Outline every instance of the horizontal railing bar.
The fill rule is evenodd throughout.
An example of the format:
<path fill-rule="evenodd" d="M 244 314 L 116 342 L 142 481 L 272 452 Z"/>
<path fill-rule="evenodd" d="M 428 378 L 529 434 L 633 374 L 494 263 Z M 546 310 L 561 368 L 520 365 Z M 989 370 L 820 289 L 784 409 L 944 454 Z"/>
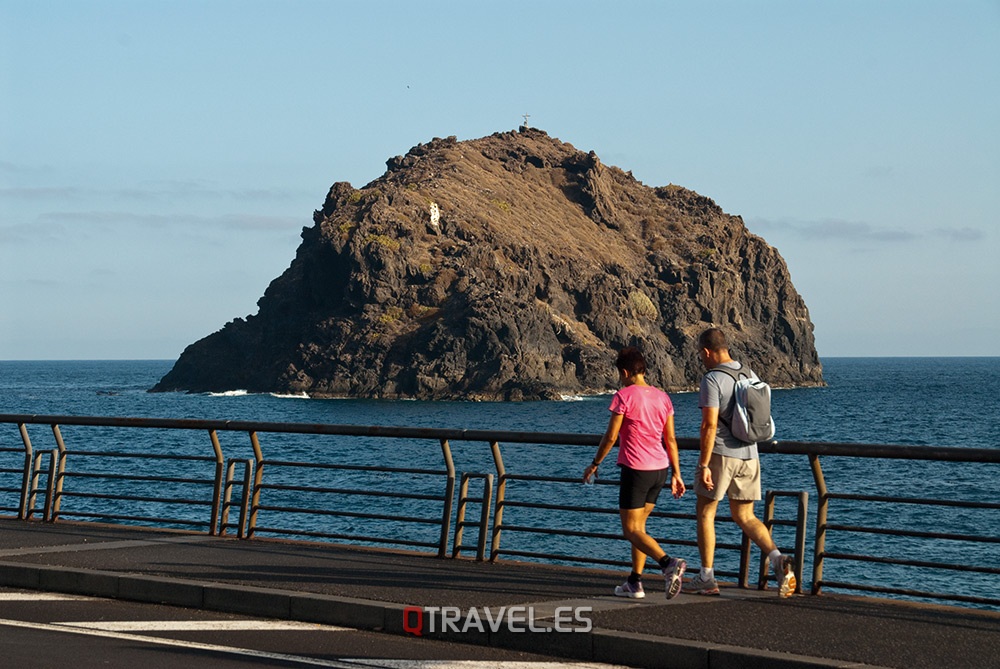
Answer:
<path fill-rule="evenodd" d="M 601 435 L 587 435 L 567 433 L 520 432 L 387 426 L 367 426 L 215 420 L 150 418 L 7 414 L 0 414 L 0 422 L 53 425 L 68 425 L 110 427 L 176 429 L 279 433 L 410 438 L 434 440 L 446 439 L 450 441 L 501 441 L 515 443 L 597 446 Z"/>
<path fill-rule="evenodd" d="M 549 476 L 520 474 L 505 473 L 504 478 L 509 481 L 514 480 L 523 481 L 546 482 L 562 483 L 581 484 L 581 477 L 553 477 Z M 602 478 L 593 480 L 593 484 L 608 485 L 619 485 L 619 479 L 610 479 Z"/>
<path fill-rule="evenodd" d="M 601 514 L 619 515 L 619 510 L 614 508 L 581 507 L 570 505 L 563 505 L 534 502 L 524 502 L 504 500 L 501 506 L 510 507 L 538 509 L 563 511 L 596 513 Z M 669 512 L 659 512 L 655 511 L 649 514 L 649 518 L 677 519 L 684 520 L 692 520 L 696 518 L 695 514 L 688 514 Z M 719 518 L 725 518 L 720 515 Z"/>
<path fill-rule="evenodd" d="M 619 510 L 605 507 L 589 507 L 528 502 L 522 502 L 510 500 L 503 500 L 502 505 L 509 508 L 533 508 L 549 510 L 574 511 L 619 516 Z"/>
<path fill-rule="evenodd" d="M 528 432 L 383 426 L 367 426 L 187 419 L 73 416 L 22 414 L 0 414 L 0 423 L 174 429 L 280 433 L 409 438 L 434 440 L 499 442 L 586 446 L 596 446 L 603 435 L 595 434 Z M 850 456 L 854 457 L 1000 463 L 1000 448 L 970 448 L 958 447 L 786 441 L 758 442 L 758 452 L 769 454 Z M 680 437 L 677 442 L 682 450 L 699 450 L 698 438 Z"/>
<path fill-rule="evenodd" d="M 565 530 L 553 528 L 533 528 L 524 526 L 510 525 L 504 524 L 499 528 L 503 531 L 514 531 L 530 533 L 550 534 L 554 535 L 615 540 L 623 540 L 621 532 L 613 534 L 605 533 L 589 532 L 578 530 Z"/>
<path fill-rule="evenodd" d="M 108 472 L 91 472 L 65 471 L 58 475 L 66 478 L 85 479 L 110 479 L 168 483 L 174 483 L 204 485 L 213 485 L 214 481 L 210 479 L 199 479 L 151 476 L 145 475 L 115 474 Z"/>
<path fill-rule="evenodd" d="M 1000 509 L 1000 503 L 964 501 L 956 500 L 943 500 L 920 498 L 907 498 L 837 493 L 828 493 L 827 497 L 831 499 L 838 499 L 854 501 L 866 501 L 892 503 L 970 508 L 981 509 Z"/>
<path fill-rule="evenodd" d="M 413 493 L 402 493 L 383 491 L 367 491 L 351 489 L 328 488 L 274 484 L 262 484 L 259 489 L 263 490 L 267 489 L 274 490 L 304 492 L 314 493 L 356 495 L 380 497 L 424 500 L 437 501 L 443 501 L 443 497 L 439 495 L 432 495 Z"/>
<path fill-rule="evenodd" d="M 436 470 L 413 468 L 398 468 L 381 466 L 344 465 L 333 463 L 317 463 L 286 461 L 278 461 L 265 459 L 260 464 L 269 467 L 283 467 L 329 469 L 340 470 L 385 472 L 400 473 L 408 473 L 432 475 L 447 475 L 447 470 Z"/>
<path fill-rule="evenodd" d="M 933 562 L 901 559 L 845 553 L 826 552 L 822 554 L 825 559 L 838 559 L 916 567 L 980 573 L 1000 574 L 1000 568 L 992 567 L 982 567 L 951 562 Z"/>
<path fill-rule="evenodd" d="M 149 522 L 165 524 L 171 524 L 198 527 L 206 527 L 209 525 L 204 522 L 181 519 L 140 516 L 98 513 L 94 512 L 73 512 L 61 510 L 59 514 L 60 518 L 64 517 L 83 518 L 96 518 L 120 520 Z"/>
<path fill-rule="evenodd" d="M 575 556 L 537 552 L 506 549 L 500 549 L 497 555 L 504 555 L 522 557 L 529 557 L 543 559 L 556 559 L 571 562 L 588 563 L 608 565 L 619 567 L 628 567 L 631 563 L 623 561 L 603 558 Z"/>
<path fill-rule="evenodd" d="M 974 448 L 939 446 L 868 444 L 821 442 L 777 441 L 758 443 L 758 452 L 766 453 L 798 455 L 841 456 L 872 458 L 930 460 L 965 462 L 1000 463 L 1000 448 Z"/>
<path fill-rule="evenodd" d="M 585 563 L 608 565 L 619 567 L 629 567 L 631 563 L 624 561 L 619 561 L 602 558 L 575 556 L 537 552 L 502 549 L 498 551 L 498 555 L 504 555 L 520 557 L 528 557 L 542 559 L 556 559 L 570 562 Z M 739 577 L 738 572 L 727 571 L 716 569 L 714 574 L 718 577 Z M 655 573 L 656 569 L 649 570 Z"/>
<path fill-rule="evenodd" d="M 941 539 L 985 543 L 1000 543 L 1000 537 L 987 537 L 975 535 L 970 535 L 909 530 L 842 525 L 838 524 L 826 524 L 827 530 L 847 531 L 852 532 L 921 538 Z"/>
<path fill-rule="evenodd" d="M 622 540 L 623 536 L 619 534 L 591 533 L 573 530 L 566 530 L 547 528 L 536 528 L 532 527 L 502 524 L 499 529 L 503 531 L 510 531 L 541 534 L 552 534 L 568 536 L 588 537 L 615 540 Z M 668 540 L 660 538 L 658 541 L 663 545 L 695 546 L 697 541 L 683 540 Z M 736 549 L 740 548 L 740 544 L 731 544 L 720 542 L 716 547 L 726 549 Z"/>
<path fill-rule="evenodd" d="M 112 500 L 121 501 L 137 501 L 176 504 L 211 506 L 212 502 L 210 501 L 185 499 L 181 498 L 167 498 L 121 495 L 99 493 L 64 491 L 58 494 L 63 497 Z"/>
<path fill-rule="evenodd" d="M 399 539 L 389 539 L 382 537 L 373 537 L 362 535 L 356 535 L 337 533 L 326 533 L 313 531 L 263 527 L 258 527 L 254 530 L 257 534 L 261 533 L 280 534 L 288 536 L 294 535 L 301 536 L 307 536 L 334 539 L 342 539 L 358 541 L 366 541 L 374 543 L 394 544 L 416 546 L 438 549 L 438 543 L 434 542 L 424 542 L 415 540 Z"/>
<path fill-rule="evenodd" d="M 862 591 L 884 593 L 943 600 L 959 601 L 970 603 L 1000 606 L 1000 599 L 956 594 L 935 593 L 909 589 L 894 588 L 883 586 L 844 583 L 842 582 L 824 580 L 819 583 L 822 587 L 829 587 Z"/>
<path fill-rule="evenodd" d="M 169 460 L 196 461 L 214 461 L 215 457 L 207 456 L 168 454 L 124 452 L 108 451 L 93 451 L 68 449 L 66 453 L 75 457 L 102 457 L 128 459 L 146 459 Z"/>
<path fill-rule="evenodd" d="M 305 513 L 326 516 L 359 518 L 379 520 L 412 522 L 430 524 L 440 524 L 440 517 L 436 518 L 410 517 L 407 516 L 374 514 L 359 512 L 340 511 L 279 506 L 263 505 L 259 505 L 258 509 L 262 511 L 269 511 L 293 513 Z"/>

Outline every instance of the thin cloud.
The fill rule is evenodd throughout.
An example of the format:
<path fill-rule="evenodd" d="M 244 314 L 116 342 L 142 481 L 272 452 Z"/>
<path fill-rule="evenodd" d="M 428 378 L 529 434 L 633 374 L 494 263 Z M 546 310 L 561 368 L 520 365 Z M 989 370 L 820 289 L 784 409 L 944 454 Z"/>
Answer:
<path fill-rule="evenodd" d="M 190 227 L 201 229 L 217 229 L 247 231 L 299 231 L 304 221 L 298 217 L 266 216 L 251 214 L 226 214 L 218 216 L 205 216 L 194 214 L 160 214 L 107 211 L 57 211 L 40 214 L 37 220 L 43 224 L 79 225 L 84 224 L 93 226 L 152 228 Z"/>
<path fill-rule="evenodd" d="M 816 221 L 802 221 L 754 219 L 752 224 L 756 228 L 793 233 L 806 241 L 837 241 L 854 242 L 865 241 L 883 243 L 906 243 L 919 239 L 920 235 L 910 231 L 874 226 L 869 223 L 831 219 Z"/>
<path fill-rule="evenodd" d="M 66 232 L 64 226 L 60 223 L 41 226 L 24 223 L 0 226 L 0 243 L 8 245 L 58 241 L 64 238 Z"/>
<path fill-rule="evenodd" d="M 0 188 L 0 199 L 4 198 L 28 200 L 45 200 L 78 198 L 81 194 L 80 189 L 72 187 L 10 187 L 6 188 Z"/>
<path fill-rule="evenodd" d="M 206 200 L 224 200 L 266 202 L 281 202 L 292 201 L 304 196 L 304 193 L 280 188 L 268 188 L 264 187 L 236 189 L 220 188 L 208 183 L 193 181 L 169 181 L 149 184 L 136 187 L 113 190 L 109 194 L 120 198 L 144 201 L 168 200 L 173 201 L 179 198 L 196 198 Z"/>
<path fill-rule="evenodd" d="M 175 202 L 181 199 L 210 201 L 261 202 L 292 202 L 306 197 L 306 193 L 280 188 L 248 188 L 236 189 L 216 187 L 210 184 L 194 181 L 167 181 L 142 184 L 132 187 L 108 188 L 86 188 L 75 186 L 10 186 L 0 188 L 0 200 L 48 201 L 59 200 L 78 201 L 84 199 L 108 199 L 146 203 L 155 202 Z M 17 166 L 7 163 L 0 163 L 0 172 L 17 170 Z"/>
<path fill-rule="evenodd" d="M 967 227 L 956 229 L 948 229 L 940 228 L 932 230 L 933 235 L 944 238 L 950 241 L 959 242 L 976 242 L 984 240 L 987 237 L 984 231 L 978 229 Z"/>

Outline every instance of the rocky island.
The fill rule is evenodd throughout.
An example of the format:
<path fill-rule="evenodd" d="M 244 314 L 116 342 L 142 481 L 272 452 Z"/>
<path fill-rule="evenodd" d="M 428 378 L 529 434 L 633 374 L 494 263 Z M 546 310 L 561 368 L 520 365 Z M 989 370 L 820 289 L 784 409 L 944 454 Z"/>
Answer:
<path fill-rule="evenodd" d="M 209 392 L 239 389 L 329 397 L 507 400 L 545 399 L 615 390 L 614 356 L 623 345 L 639 345 L 650 362 L 649 381 L 672 391 L 695 388 L 703 371 L 696 355 L 697 334 L 711 325 L 725 328 L 736 355 L 776 387 L 823 385 L 809 314 L 778 251 L 748 230 L 739 216 L 725 214 L 711 199 L 679 186 L 647 187 L 628 173 L 537 129 L 524 128 L 473 140 L 435 139 L 387 161 L 387 172 L 361 189 L 336 182 L 314 216 L 288 269 L 268 286 L 254 315 L 232 320 L 220 330 L 188 346 L 153 391 Z"/>

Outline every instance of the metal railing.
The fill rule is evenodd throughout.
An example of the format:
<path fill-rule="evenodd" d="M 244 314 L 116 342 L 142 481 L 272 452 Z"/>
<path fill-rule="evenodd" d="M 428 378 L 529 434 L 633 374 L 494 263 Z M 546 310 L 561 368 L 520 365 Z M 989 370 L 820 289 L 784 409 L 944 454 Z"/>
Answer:
<path fill-rule="evenodd" d="M 428 549 L 440 557 L 458 557 L 474 549 L 477 560 L 511 557 L 620 566 L 629 562 L 604 558 L 593 542 L 609 541 L 609 553 L 625 556 L 611 487 L 618 481 L 602 479 L 590 488 L 603 498 L 579 505 L 580 478 L 526 473 L 525 462 L 516 461 L 517 472 L 508 472 L 502 451 L 513 445 L 597 447 L 601 435 L 205 420 L 14 415 L 0 414 L 0 424 L 17 425 L 21 448 L 6 446 L 0 433 L 0 459 L 16 458 L 23 466 L 0 468 L 0 484 L 15 477 L 17 486 L 0 487 L 1 502 L 16 496 L 18 505 L 0 507 L 22 519 L 72 520 L 175 526 L 213 534 L 234 534 L 241 539 L 267 535 L 398 545 Z M 985 546 L 1000 545 L 1000 503 L 836 492 L 829 491 L 820 459 L 934 460 L 968 466 L 1000 462 L 1000 449 L 982 449 L 797 442 L 760 443 L 760 453 L 806 456 L 815 489 L 813 500 L 806 491 L 767 491 L 763 522 L 788 542 L 778 547 L 795 556 L 800 588 L 805 564 L 812 560 L 811 594 L 833 588 L 1000 606 L 999 587 L 978 596 L 824 579 L 824 566 L 833 560 L 994 575 L 1000 571 L 988 557 L 981 566 L 967 561 L 916 560 L 902 555 L 870 555 L 850 549 L 852 535 L 880 535 L 918 541 L 972 542 Z M 984 533 L 939 531 L 848 522 L 831 523 L 831 508 L 842 502 L 852 505 L 899 505 L 976 510 L 991 514 Z M 343 462 L 346 449 L 317 447 L 319 436 L 350 440 L 352 448 L 360 438 L 435 444 L 443 467 L 369 465 Z M 145 439 L 141 451 L 115 436 L 124 428 L 128 434 L 137 429 L 208 434 L 205 454 L 191 455 L 168 450 L 146 451 L 156 439 Z M 716 570 L 750 588 L 752 545 L 741 533 L 726 539 L 724 517 L 720 515 L 718 550 L 735 555 L 736 571 Z M 472 471 L 457 475 L 451 444 L 460 441 L 487 445 L 494 472 Z M 655 512 L 652 516 L 670 529 L 670 537 L 657 539 L 665 546 L 694 547 L 694 513 Z M 308 434 L 312 459 L 266 459 L 261 439 L 265 434 L 282 450 L 281 437 Z M 225 458 L 219 433 L 244 433 L 248 438 L 251 456 Z M 49 425 L 57 447 L 37 452 L 29 436 L 28 425 Z M 806 534 L 811 501 L 815 506 L 814 545 L 809 555 Z M 770 576 L 762 554 L 755 586 L 764 588 Z M 178 509 L 176 516 L 141 512 L 149 507 Z M 678 439 L 682 451 L 698 450 L 697 439 Z M 515 538 L 528 540 L 531 550 L 510 545 Z M 783 514 L 774 513 L 779 498 L 795 503 L 781 502 Z M 470 503 L 479 517 L 467 521 Z M 474 543 L 466 543 L 466 531 L 476 534 Z M 482 494 L 470 493 L 470 487 L 482 485 Z M 545 549 L 554 539 L 561 551 Z M 62 428 L 73 436 L 69 447 Z M 843 550 L 829 550 L 836 540 Z M 343 521 L 348 529 L 332 527 Z"/>

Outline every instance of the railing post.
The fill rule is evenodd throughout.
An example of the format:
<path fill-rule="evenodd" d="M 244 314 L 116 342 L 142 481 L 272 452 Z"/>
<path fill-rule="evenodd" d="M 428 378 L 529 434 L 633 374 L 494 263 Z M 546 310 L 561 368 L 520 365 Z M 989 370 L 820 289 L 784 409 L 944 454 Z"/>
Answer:
<path fill-rule="evenodd" d="M 229 515 L 231 504 L 232 487 L 233 483 L 236 461 L 231 460 L 226 471 L 226 475 L 221 496 L 221 501 L 219 519 L 219 536 L 225 536 L 227 532 Z"/>
<path fill-rule="evenodd" d="M 485 553 L 491 502 L 492 500 L 493 474 L 487 474 L 484 478 L 484 487 L 481 510 L 479 529 L 477 540 L 477 553 L 476 560 L 481 562 L 485 560 Z"/>
<path fill-rule="evenodd" d="M 797 494 L 798 506 L 796 520 L 796 533 L 795 537 L 796 541 L 795 548 L 796 554 L 795 567 L 797 583 L 797 592 L 801 593 L 802 587 L 806 546 L 808 506 L 808 492 L 802 491 Z"/>
<path fill-rule="evenodd" d="M 52 522 L 55 522 L 59 516 L 61 505 L 66 463 L 67 451 L 59 426 L 56 423 L 51 426 L 57 446 L 57 452 L 54 452 L 54 457 L 57 461 L 50 477 L 54 477 L 54 482 L 50 481 L 50 486 L 51 504 L 47 519 Z"/>
<path fill-rule="evenodd" d="M 51 522 L 51 513 L 53 501 L 57 462 L 58 462 L 58 450 L 53 448 L 50 452 L 50 457 L 49 470 L 45 498 L 43 506 L 43 521 L 47 522 Z"/>
<path fill-rule="evenodd" d="M 30 492 L 27 505 L 26 518 L 30 518 L 35 515 L 36 504 L 36 500 L 39 490 L 39 480 L 42 468 L 43 460 L 46 454 L 44 451 L 35 454 L 33 459 L 30 486 Z M 45 505 L 43 501 L 43 510 Z"/>
<path fill-rule="evenodd" d="M 226 530 L 229 525 L 229 516 L 231 508 L 232 489 L 235 478 L 235 468 L 238 463 L 242 463 L 244 467 L 239 515 L 239 524 L 237 530 L 237 538 L 242 539 L 246 538 L 246 524 L 247 520 L 251 485 L 252 461 L 244 458 L 230 460 L 227 470 L 223 491 L 220 518 L 220 534 L 225 534 Z"/>
<path fill-rule="evenodd" d="M 260 502 L 261 489 L 264 466 L 264 460 L 258 437 L 256 431 L 250 431 L 249 435 L 255 458 L 255 466 L 253 492 L 253 497 L 247 529 L 246 538 L 252 538 L 256 527 L 258 513 Z"/>
<path fill-rule="evenodd" d="M 215 456 L 215 472 L 213 488 L 213 494 L 209 527 L 209 534 L 215 537 L 219 532 L 219 527 L 221 524 L 220 513 L 220 509 L 223 481 L 224 460 L 221 446 L 216 429 L 211 429 L 209 433 Z"/>
<path fill-rule="evenodd" d="M 458 499 L 458 503 L 456 512 L 455 535 L 453 541 L 452 557 L 454 558 L 459 556 L 463 539 L 465 520 L 465 514 L 470 477 L 469 472 L 463 472 L 460 481 Z"/>
<path fill-rule="evenodd" d="M 773 539 L 774 532 L 773 532 L 775 517 L 775 505 L 776 495 L 775 491 L 767 490 L 765 494 L 765 501 L 763 517 L 763 522 L 768 529 Z M 765 590 L 767 586 L 769 562 L 768 557 L 762 552 L 759 566 L 757 590 Z"/>
<path fill-rule="evenodd" d="M 740 554 L 740 558 L 738 582 L 738 586 L 745 589 L 749 587 L 749 573 L 751 552 L 753 545 L 749 536 L 745 533 L 741 533 Z"/>
<path fill-rule="evenodd" d="M 491 443 L 491 449 L 497 471 L 497 479 L 496 502 L 491 542 L 490 561 L 492 562 L 496 560 L 498 556 L 500 545 L 506 483 L 507 477 L 498 440 Z"/>
<path fill-rule="evenodd" d="M 450 525 L 453 506 L 456 477 L 456 472 L 448 439 L 439 439 L 447 472 L 447 478 L 442 515 L 441 530 L 438 551 L 438 557 L 443 558 L 447 556 L 447 548 L 450 531 Z"/>
<path fill-rule="evenodd" d="M 476 561 L 485 561 L 486 542 L 489 530 L 489 520 L 492 500 L 493 474 L 478 474 L 462 473 L 458 499 L 455 534 L 453 542 L 452 557 L 459 557 L 461 550 L 465 525 L 472 524 L 465 521 L 465 513 L 469 499 L 468 495 L 469 483 L 472 478 L 483 478 L 484 484 L 481 500 L 480 517 L 478 523 L 478 529 L 476 551 Z"/>
<path fill-rule="evenodd" d="M 25 423 L 18 423 L 19 430 L 24 448 L 25 452 L 18 517 L 21 520 L 27 520 L 27 508 L 31 478 L 31 470 L 33 461 L 31 441 Z"/>
<path fill-rule="evenodd" d="M 827 525 L 828 506 L 829 500 L 828 493 L 818 454 L 809 454 L 809 459 L 817 491 L 817 524 L 815 534 L 814 558 L 811 594 L 816 595 L 821 594 L 821 585 L 823 574 L 823 564 L 825 548 L 825 537 Z"/>
<path fill-rule="evenodd" d="M 803 562 L 805 557 L 806 547 L 805 549 L 808 509 L 808 493 L 803 491 L 794 492 L 786 491 L 774 491 L 768 490 L 765 499 L 764 522 L 773 536 L 774 528 L 778 521 L 775 517 L 775 506 L 777 497 L 795 497 L 797 501 L 797 508 L 795 522 L 795 541 L 793 549 L 795 558 L 796 593 L 802 591 Z M 762 553 L 760 563 L 758 582 L 758 590 L 766 589 L 770 571 L 770 564 L 767 556 Z"/>

